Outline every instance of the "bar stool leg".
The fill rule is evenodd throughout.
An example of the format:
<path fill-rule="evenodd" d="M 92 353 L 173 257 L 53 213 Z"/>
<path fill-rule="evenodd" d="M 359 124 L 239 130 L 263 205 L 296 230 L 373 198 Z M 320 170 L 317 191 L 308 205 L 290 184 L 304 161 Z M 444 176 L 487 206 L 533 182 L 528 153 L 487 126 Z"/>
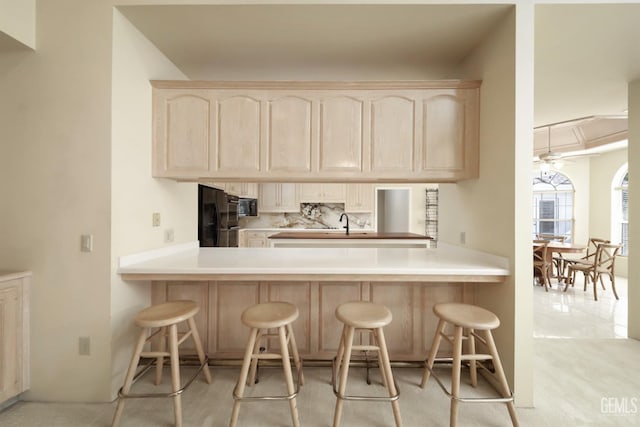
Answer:
<path fill-rule="evenodd" d="M 453 353 L 452 377 L 451 382 L 451 395 L 452 393 L 450 411 L 450 427 L 455 427 L 457 424 L 457 414 L 459 391 L 460 385 L 461 363 L 462 339 L 462 326 L 455 326 L 454 330 Z"/>
<path fill-rule="evenodd" d="M 477 361 L 473 359 L 469 361 L 471 386 L 476 387 L 477 385 Z M 469 328 L 468 333 L 468 353 L 471 355 L 475 355 L 476 353 L 474 330 Z"/>
<path fill-rule="evenodd" d="M 300 376 L 299 381 L 300 385 L 304 385 L 304 377 L 301 365 L 301 362 L 298 351 L 294 333 L 293 334 L 293 329 L 291 324 L 286 325 L 289 340 L 291 348 L 291 351 L 296 369 Z"/>
<path fill-rule="evenodd" d="M 239 398 L 243 396 L 249 369 L 252 359 L 252 355 L 258 331 L 256 328 L 252 328 L 249 335 L 239 379 L 237 385 L 236 393 Z M 238 418 L 241 401 L 235 400 L 230 421 L 230 427 L 235 427 Z"/>
<path fill-rule="evenodd" d="M 258 366 L 258 356 L 260 352 L 260 344 L 261 340 L 264 335 L 264 331 L 260 329 L 257 334 L 254 344 L 252 353 L 253 355 L 249 372 L 248 377 L 247 386 L 252 387 L 256 382 L 256 378 Z"/>
<path fill-rule="evenodd" d="M 335 359 L 335 365 L 333 371 L 333 384 L 338 385 L 338 379 L 341 367 L 342 358 L 344 354 L 344 349 L 345 337 L 346 327 L 343 327 L 340 339 L 336 358 Z"/>
<path fill-rule="evenodd" d="M 385 380 L 390 397 L 397 395 L 397 390 L 394 382 L 384 335 L 382 327 L 376 330 L 376 335 L 378 338 L 380 350 L 379 355 L 384 373 Z M 402 422 L 398 400 L 394 400 L 391 402 L 396 424 L 397 427 L 402 427 Z"/>
<path fill-rule="evenodd" d="M 344 352 L 340 369 L 340 378 L 338 386 L 339 395 L 344 395 L 346 390 L 346 384 L 348 376 L 349 367 L 349 363 L 351 356 L 354 333 L 354 328 L 345 324 L 343 332 L 344 342 Z M 337 396 L 333 427 L 339 427 L 342 413 L 343 401 L 340 397 Z"/>
<path fill-rule="evenodd" d="M 373 329 L 372 332 L 373 335 L 375 340 L 375 344 L 378 348 L 378 353 L 379 369 L 382 381 L 385 388 L 388 388 L 388 385 L 385 371 L 381 356 L 380 355 L 380 339 L 377 333 L 377 329 Z"/>
<path fill-rule="evenodd" d="M 204 365 L 205 359 L 205 355 L 197 328 L 193 317 L 188 319 L 188 323 L 196 349 L 200 363 Z M 208 364 L 205 364 L 203 369 L 207 384 L 211 384 L 212 380 Z"/>
<path fill-rule="evenodd" d="M 156 358 L 156 372 L 155 385 L 160 385 L 162 380 L 163 370 L 164 356 L 161 355 Z M 159 336 L 159 352 L 166 353 L 166 341 L 167 327 L 161 327 L 158 334 Z"/>
<path fill-rule="evenodd" d="M 428 379 L 430 375 L 430 369 L 433 368 L 434 361 L 437 354 L 444 330 L 446 323 L 444 320 L 440 319 L 434 336 L 424 372 L 420 387 L 424 388 Z"/>
<path fill-rule="evenodd" d="M 177 324 L 169 325 L 169 344 L 171 364 L 172 390 L 173 392 L 177 392 L 180 388 L 180 371 L 178 347 L 178 343 Z M 182 427 L 182 416 L 181 395 L 179 394 L 173 397 L 174 402 L 175 422 L 176 427 Z"/>
<path fill-rule="evenodd" d="M 485 338 L 487 345 L 487 347 L 493 359 L 493 362 L 497 378 L 501 388 L 502 397 L 508 397 L 511 395 L 508 383 L 506 379 L 498 352 L 490 330 L 485 330 Z M 515 408 L 513 401 L 511 401 L 506 403 L 513 426 L 518 427 L 519 425 Z"/>
<path fill-rule="evenodd" d="M 290 395 L 295 392 L 288 349 L 287 337 L 285 331 L 285 326 L 278 327 L 278 332 L 280 340 L 281 353 L 282 359 L 283 369 L 287 387 L 287 390 Z M 289 402 L 291 412 L 292 422 L 294 427 L 299 427 L 299 421 L 296 398 L 294 396 Z"/>
<path fill-rule="evenodd" d="M 130 391 L 141 353 L 147 338 L 147 329 L 142 329 L 139 335 L 137 343 L 128 368 L 125 378 L 124 384 L 122 388 L 122 393 L 127 395 Z M 112 427 L 117 427 L 118 425 L 124 408 L 125 398 L 119 397 L 116 409 L 112 423 Z"/>

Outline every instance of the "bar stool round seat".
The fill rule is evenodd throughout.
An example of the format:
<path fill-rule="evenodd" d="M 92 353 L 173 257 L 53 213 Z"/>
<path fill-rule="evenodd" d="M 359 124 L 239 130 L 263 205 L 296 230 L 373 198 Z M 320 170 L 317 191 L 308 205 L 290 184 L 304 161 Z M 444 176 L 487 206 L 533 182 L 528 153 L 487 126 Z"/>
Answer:
<path fill-rule="evenodd" d="M 296 399 L 300 385 L 304 384 L 301 362 L 291 324 L 299 317 L 299 310 L 295 305 L 285 302 L 268 302 L 254 305 L 244 310 L 241 316 L 242 323 L 250 328 L 251 327 L 238 382 L 233 391 L 234 404 L 230 421 L 230 427 L 235 427 L 238 420 L 241 402 L 285 400 L 289 401 L 292 423 L 294 427 L 300 427 Z M 274 360 L 281 359 L 288 394 L 281 396 L 244 396 L 245 387 L 256 383 L 256 375 L 258 367 L 258 362 L 262 359 Z M 269 347 L 260 345 L 261 339 L 279 338 L 279 352 L 264 352 Z M 297 386 L 294 384 L 289 351 L 291 351 L 292 358 L 297 370 Z M 277 329 L 277 333 L 270 333 L 269 329 Z"/>
<path fill-rule="evenodd" d="M 246 325 L 252 328 L 258 328 L 263 329 L 276 328 L 291 323 L 297 319 L 299 315 L 299 310 L 295 305 L 284 302 L 269 302 L 255 305 L 245 310 L 241 316 L 241 321 Z"/>
<path fill-rule="evenodd" d="M 457 423 L 457 410 L 459 402 L 497 402 L 506 404 L 513 426 L 519 426 L 513 400 L 513 395 L 510 390 L 491 331 L 500 326 L 500 320 L 495 314 L 488 310 L 474 305 L 459 303 L 441 303 L 434 306 L 433 311 L 439 320 L 425 367 L 420 387 L 424 388 L 429 377 L 433 376 L 441 388 L 450 399 L 450 427 L 455 427 Z M 500 397 L 460 397 L 460 381 L 462 362 L 466 360 L 469 364 L 471 384 L 474 388 L 477 384 L 477 369 L 481 368 L 494 375 L 479 361 L 492 360 Z M 452 343 L 452 357 L 439 358 L 439 361 L 452 362 L 451 383 L 451 392 L 436 375 L 433 368 L 442 338 Z M 481 343 L 488 349 L 488 354 L 476 354 L 476 341 Z M 444 331 L 447 324 L 453 326 L 453 336 L 446 335 Z M 462 348 L 463 339 L 467 341 L 467 351 L 463 355 Z M 463 333 L 467 328 L 467 335 Z"/>
<path fill-rule="evenodd" d="M 182 394 L 202 370 L 207 383 L 211 384 L 211 377 L 208 365 L 208 360 L 203 349 L 194 319 L 199 310 L 199 306 L 195 301 L 185 300 L 177 300 L 154 305 L 141 310 L 134 318 L 134 323 L 141 329 L 136 346 L 125 377 L 124 384 L 118 394 L 118 401 L 111 427 L 116 427 L 119 423 L 124 407 L 125 400 L 129 398 L 164 397 L 172 397 L 174 405 L 175 426 L 180 427 L 182 423 Z M 131 393 L 132 386 L 139 377 L 152 367 L 152 362 L 137 374 L 136 373 L 141 358 L 153 358 L 156 366 L 156 372 L 155 385 L 161 384 L 164 361 L 167 356 L 170 360 L 171 372 L 171 393 Z M 187 338 L 192 338 L 200 364 L 199 368 L 189 380 L 182 387 L 180 376 L 180 360 L 179 347 Z M 149 351 L 143 351 L 144 345 L 154 337 L 158 338 L 158 348 L 153 348 Z M 188 332 L 178 334 L 178 325 L 187 322 Z M 165 351 L 168 343 L 169 351 Z"/>
<path fill-rule="evenodd" d="M 335 311 L 336 318 L 343 323 L 358 328 L 381 328 L 391 323 L 392 319 L 392 315 L 389 309 L 383 305 L 369 302 L 359 301 L 341 304 Z"/>
<path fill-rule="evenodd" d="M 495 329 L 500 326 L 500 320 L 495 314 L 488 310 L 474 305 L 459 303 L 442 303 L 434 306 L 433 310 L 435 315 L 449 323 L 468 328 L 480 330 Z"/>
<path fill-rule="evenodd" d="M 142 310 L 135 316 L 134 321 L 139 327 L 146 328 L 156 328 L 166 326 L 184 321 L 194 316 L 199 311 L 199 307 L 195 301 L 185 300 L 180 300 L 151 306 Z"/>
<path fill-rule="evenodd" d="M 392 312 L 385 305 L 363 301 L 345 302 L 338 306 L 335 311 L 336 318 L 344 325 L 333 368 L 332 379 L 333 390 L 336 397 L 336 403 L 333 426 L 338 427 L 341 421 L 343 402 L 347 400 L 368 401 L 383 401 L 391 403 L 394 416 L 397 427 L 402 427 L 402 422 L 398 399 L 400 394 L 394 380 L 384 335 L 383 328 L 392 322 Z M 376 351 L 378 354 L 380 373 L 389 397 L 382 396 L 378 397 L 370 396 L 351 396 L 346 394 L 348 373 L 353 350 Z M 356 330 L 369 332 L 374 340 L 374 344 L 366 345 L 354 345 L 353 341 Z M 367 380 L 369 364 L 367 360 Z"/>

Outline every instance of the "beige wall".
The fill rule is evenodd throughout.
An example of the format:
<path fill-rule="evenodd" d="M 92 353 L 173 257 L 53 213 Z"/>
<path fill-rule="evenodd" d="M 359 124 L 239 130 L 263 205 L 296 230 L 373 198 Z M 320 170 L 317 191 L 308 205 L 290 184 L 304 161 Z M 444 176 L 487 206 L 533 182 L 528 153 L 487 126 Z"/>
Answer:
<path fill-rule="evenodd" d="M 33 49 L 36 47 L 36 0 L 0 0 L 0 32 L 4 33 L 21 43 Z"/>
<path fill-rule="evenodd" d="M 187 79 L 183 74 L 116 10 L 114 10 L 113 30 L 112 127 L 112 172 L 111 213 L 112 217 L 111 236 L 111 316 L 112 350 L 111 398 L 115 398 L 131 355 L 137 329 L 133 326 L 131 320 L 136 312 L 150 304 L 149 287 L 136 282 L 127 283 L 122 281 L 116 271 L 119 256 L 157 248 L 168 245 L 189 242 L 197 240 L 197 185 L 193 183 L 180 183 L 151 177 L 151 92 L 150 79 Z M 174 230 L 174 243 L 164 243 L 164 232 L 167 228 Z M 161 227 L 152 227 L 152 212 L 161 213 Z"/>
<path fill-rule="evenodd" d="M 82 0 L 38 1 L 38 38 L 43 41 L 36 52 L 24 51 L 0 54 L 0 125 L 3 137 L 0 155 L 0 189 L 3 206 L 1 219 L 0 259 L 4 268 L 25 268 L 33 271 L 31 309 L 31 389 L 24 397 L 28 399 L 94 401 L 106 399 L 110 385 L 110 264 L 111 74 L 111 6 L 103 2 L 87 2 Z M 78 339 L 81 335 L 91 337 L 91 356 L 78 356 Z M 94 235 L 94 252 L 80 252 L 80 236 L 85 233 Z M 73 10 L 73 20 L 68 10 Z"/>
<path fill-rule="evenodd" d="M 628 157 L 630 182 L 629 191 L 630 208 L 629 213 L 630 234 L 628 267 L 628 311 L 629 315 L 628 334 L 631 338 L 640 339 L 640 285 L 640 240 L 640 194 L 638 184 L 633 184 L 634 177 L 640 177 L 640 80 L 636 80 L 629 85 L 629 140 Z"/>

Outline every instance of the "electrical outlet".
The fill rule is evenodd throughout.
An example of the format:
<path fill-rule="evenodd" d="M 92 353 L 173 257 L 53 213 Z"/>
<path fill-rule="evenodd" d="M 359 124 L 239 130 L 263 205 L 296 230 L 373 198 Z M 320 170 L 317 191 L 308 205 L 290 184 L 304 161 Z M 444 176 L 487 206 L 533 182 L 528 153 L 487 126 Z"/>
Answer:
<path fill-rule="evenodd" d="M 172 229 L 165 229 L 164 232 L 164 241 L 165 243 L 169 243 L 174 241 L 174 230 Z"/>
<path fill-rule="evenodd" d="M 87 356 L 90 355 L 90 337 L 79 337 L 79 349 L 78 354 Z"/>
<path fill-rule="evenodd" d="M 467 232 L 464 231 L 460 232 L 460 242 L 461 244 L 465 244 L 466 242 L 466 233 Z"/>
<path fill-rule="evenodd" d="M 160 213 L 153 213 L 152 216 L 152 226 L 155 227 L 159 227 L 161 223 L 161 220 Z"/>

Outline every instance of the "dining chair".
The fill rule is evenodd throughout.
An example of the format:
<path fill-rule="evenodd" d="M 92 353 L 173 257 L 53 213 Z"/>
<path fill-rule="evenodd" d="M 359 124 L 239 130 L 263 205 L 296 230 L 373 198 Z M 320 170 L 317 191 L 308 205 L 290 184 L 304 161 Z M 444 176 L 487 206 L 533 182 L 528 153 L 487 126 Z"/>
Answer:
<path fill-rule="evenodd" d="M 565 259 L 560 252 L 556 256 L 551 256 L 552 267 L 552 271 L 554 267 L 556 272 L 552 277 L 556 277 L 559 281 L 565 277 L 566 264 Z M 563 235 L 557 235 L 544 233 L 536 234 L 536 240 L 543 240 L 551 242 L 556 242 L 565 243 L 569 236 Z"/>
<path fill-rule="evenodd" d="M 567 279 L 565 280 L 566 284 L 571 284 L 571 286 L 574 286 L 574 281 L 575 275 L 569 273 L 569 268 L 573 265 L 587 265 L 585 266 L 593 265 L 598 246 L 601 244 L 607 244 L 611 243 L 610 240 L 597 238 L 590 238 L 587 246 L 585 255 L 580 258 L 564 258 L 564 264 L 567 271 L 566 275 Z"/>
<path fill-rule="evenodd" d="M 548 257 L 548 247 L 549 241 L 543 240 L 533 240 L 533 259 L 534 277 L 538 277 L 547 292 L 550 285 L 550 272 L 552 265 Z"/>
<path fill-rule="evenodd" d="M 569 265 L 569 273 L 572 278 L 572 283 L 575 283 L 575 276 L 577 271 L 583 272 L 584 278 L 584 291 L 586 291 L 588 283 L 591 279 L 593 283 L 594 298 L 597 302 L 597 282 L 599 278 L 603 290 L 605 289 L 603 275 L 608 276 L 611 282 L 613 292 L 616 299 L 619 299 L 615 286 L 615 260 L 623 245 L 606 243 L 600 243 L 597 247 L 591 264 L 583 263 L 574 263 Z M 564 292 L 568 287 L 568 283 L 565 283 Z"/>

